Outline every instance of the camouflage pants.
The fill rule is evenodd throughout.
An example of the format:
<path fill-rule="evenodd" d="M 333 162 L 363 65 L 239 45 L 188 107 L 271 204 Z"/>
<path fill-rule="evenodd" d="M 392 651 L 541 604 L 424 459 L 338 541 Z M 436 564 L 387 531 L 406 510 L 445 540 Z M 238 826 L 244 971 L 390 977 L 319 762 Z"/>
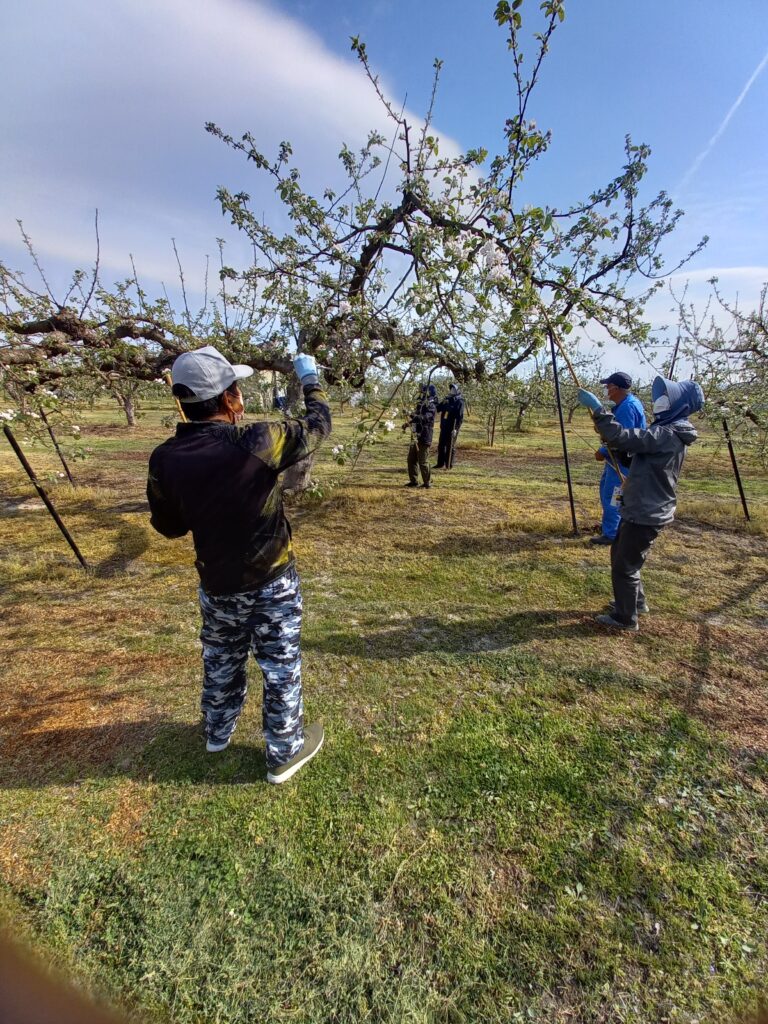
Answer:
<path fill-rule="evenodd" d="M 247 690 L 246 669 L 249 649 L 253 654 L 263 673 L 263 720 L 267 765 L 273 768 L 291 759 L 304 745 L 300 639 L 302 604 L 298 575 L 293 567 L 283 575 L 256 591 L 225 595 L 209 595 L 201 587 L 199 594 L 203 623 L 200 636 L 203 646 L 204 679 L 201 704 L 208 740 L 218 743 L 226 741 L 234 731 L 245 701 Z"/>

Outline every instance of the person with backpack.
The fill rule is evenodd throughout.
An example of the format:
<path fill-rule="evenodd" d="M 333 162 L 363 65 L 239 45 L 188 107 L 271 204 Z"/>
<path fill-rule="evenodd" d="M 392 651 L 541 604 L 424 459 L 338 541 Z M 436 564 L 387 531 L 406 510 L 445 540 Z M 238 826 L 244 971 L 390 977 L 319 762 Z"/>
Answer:
<path fill-rule="evenodd" d="M 704 396 L 700 385 L 692 381 L 676 382 L 657 376 L 652 383 L 653 421 L 648 429 L 623 427 L 595 395 L 583 389 L 578 392 L 579 402 L 590 410 L 596 430 L 606 444 L 622 456 L 631 455 L 630 467 L 622 488 L 619 529 L 611 545 L 611 573 L 614 599 L 606 614 L 597 615 L 596 621 L 601 625 L 616 630 L 638 631 L 638 614 L 649 611 L 640 574 L 652 546 L 662 529 L 673 521 L 675 513 L 677 485 L 687 449 L 696 441 L 698 434 L 687 417 L 703 408 Z"/>
<path fill-rule="evenodd" d="M 239 425 L 245 411 L 238 381 L 252 374 L 250 366 L 233 365 L 211 345 L 178 356 L 172 367 L 173 394 L 181 403 L 188 421 L 177 424 L 175 435 L 156 448 L 150 456 L 147 490 L 152 526 L 165 537 L 178 538 L 192 532 L 200 581 L 201 635 L 204 672 L 201 702 L 208 753 L 222 752 L 230 743 L 247 696 L 246 666 L 250 649 L 263 673 L 263 728 L 266 746 L 267 781 L 277 784 L 285 782 L 318 753 L 325 739 L 322 724 L 304 724 L 300 641 L 302 602 L 289 525 L 284 512 L 279 481 L 280 473 L 309 455 L 331 431 L 330 408 L 319 383 L 314 357 L 298 354 L 293 364 L 303 387 L 306 414 L 303 418 Z"/>

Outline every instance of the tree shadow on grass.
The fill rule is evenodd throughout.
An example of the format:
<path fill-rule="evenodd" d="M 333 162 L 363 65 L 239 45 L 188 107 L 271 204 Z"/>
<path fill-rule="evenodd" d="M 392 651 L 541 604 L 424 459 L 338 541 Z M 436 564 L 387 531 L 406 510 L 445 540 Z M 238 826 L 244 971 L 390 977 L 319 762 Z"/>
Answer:
<path fill-rule="evenodd" d="M 509 554 L 525 551 L 551 550 L 554 545 L 562 546 L 564 544 L 583 546 L 583 539 L 561 530 L 549 533 L 535 532 L 525 532 L 521 531 L 510 534 L 465 534 L 457 533 L 442 537 L 431 544 L 423 540 L 416 542 L 396 542 L 394 546 L 398 550 L 410 553 L 444 557 L 480 556 Z"/>
<path fill-rule="evenodd" d="M 127 778 L 139 781 L 159 783 L 187 783 L 201 785 L 233 785 L 263 782 L 266 776 L 263 746 L 237 742 L 237 733 L 230 748 L 216 754 L 207 754 L 200 726 L 157 719 L 145 719 L 131 722 L 113 722 L 94 726 L 49 728 L 43 731 L 20 733 L 12 755 L 4 757 L 0 775 L 0 789 L 37 788 L 78 783 L 86 779 L 112 779 Z"/>
<path fill-rule="evenodd" d="M 111 577 L 126 571 L 129 565 L 143 554 L 149 548 L 149 535 L 146 528 L 130 522 L 123 522 L 121 526 L 117 537 L 114 551 L 92 567 L 93 574 L 98 577 Z"/>
<path fill-rule="evenodd" d="M 415 616 L 395 625 L 385 620 L 379 628 L 366 634 L 348 630 L 331 631 L 320 638 L 305 638 L 303 647 L 325 653 L 385 660 L 402 658 L 429 652 L 479 653 L 505 649 L 535 639 L 561 639 L 596 635 L 591 612 L 578 611 L 523 611 L 501 617 L 467 621 L 447 621 L 431 616 Z"/>

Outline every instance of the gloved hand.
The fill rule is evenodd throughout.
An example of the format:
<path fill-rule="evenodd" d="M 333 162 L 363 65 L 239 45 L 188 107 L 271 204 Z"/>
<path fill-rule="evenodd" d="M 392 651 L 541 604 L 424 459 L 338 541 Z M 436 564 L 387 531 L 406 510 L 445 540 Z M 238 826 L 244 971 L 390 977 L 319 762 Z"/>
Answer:
<path fill-rule="evenodd" d="M 588 391 L 580 388 L 578 391 L 578 401 L 592 412 L 597 412 L 602 410 L 602 402 L 595 395 Z"/>
<path fill-rule="evenodd" d="M 303 385 L 310 383 L 317 383 L 318 379 L 315 357 L 302 353 L 298 353 L 293 360 L 293 365 L 297 376 Z"/>

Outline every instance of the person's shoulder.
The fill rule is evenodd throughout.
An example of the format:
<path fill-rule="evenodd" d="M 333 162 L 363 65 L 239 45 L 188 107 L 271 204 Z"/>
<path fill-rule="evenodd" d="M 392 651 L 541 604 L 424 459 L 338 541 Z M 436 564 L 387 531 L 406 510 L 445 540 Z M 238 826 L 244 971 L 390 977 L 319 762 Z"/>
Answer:
<path fill-rule="evenodd" d="M 282 419 L 274 420 L 260 420 L 247 424 L 238 425 L 234 428 L 233 439 L 236 443 L 248 446 L 262 442 L 265 437 L 272 435 L 282 430 L 286 421 Z"/>
<path fill-rule="evenodd" d="M 167 455 L 171 454 L 175 448 L 177 443 L 177 437 L 175 433 L 155 447 L 150 454 L 149 459 L 149 464 L 155 464 L 163 460 Z"/>

